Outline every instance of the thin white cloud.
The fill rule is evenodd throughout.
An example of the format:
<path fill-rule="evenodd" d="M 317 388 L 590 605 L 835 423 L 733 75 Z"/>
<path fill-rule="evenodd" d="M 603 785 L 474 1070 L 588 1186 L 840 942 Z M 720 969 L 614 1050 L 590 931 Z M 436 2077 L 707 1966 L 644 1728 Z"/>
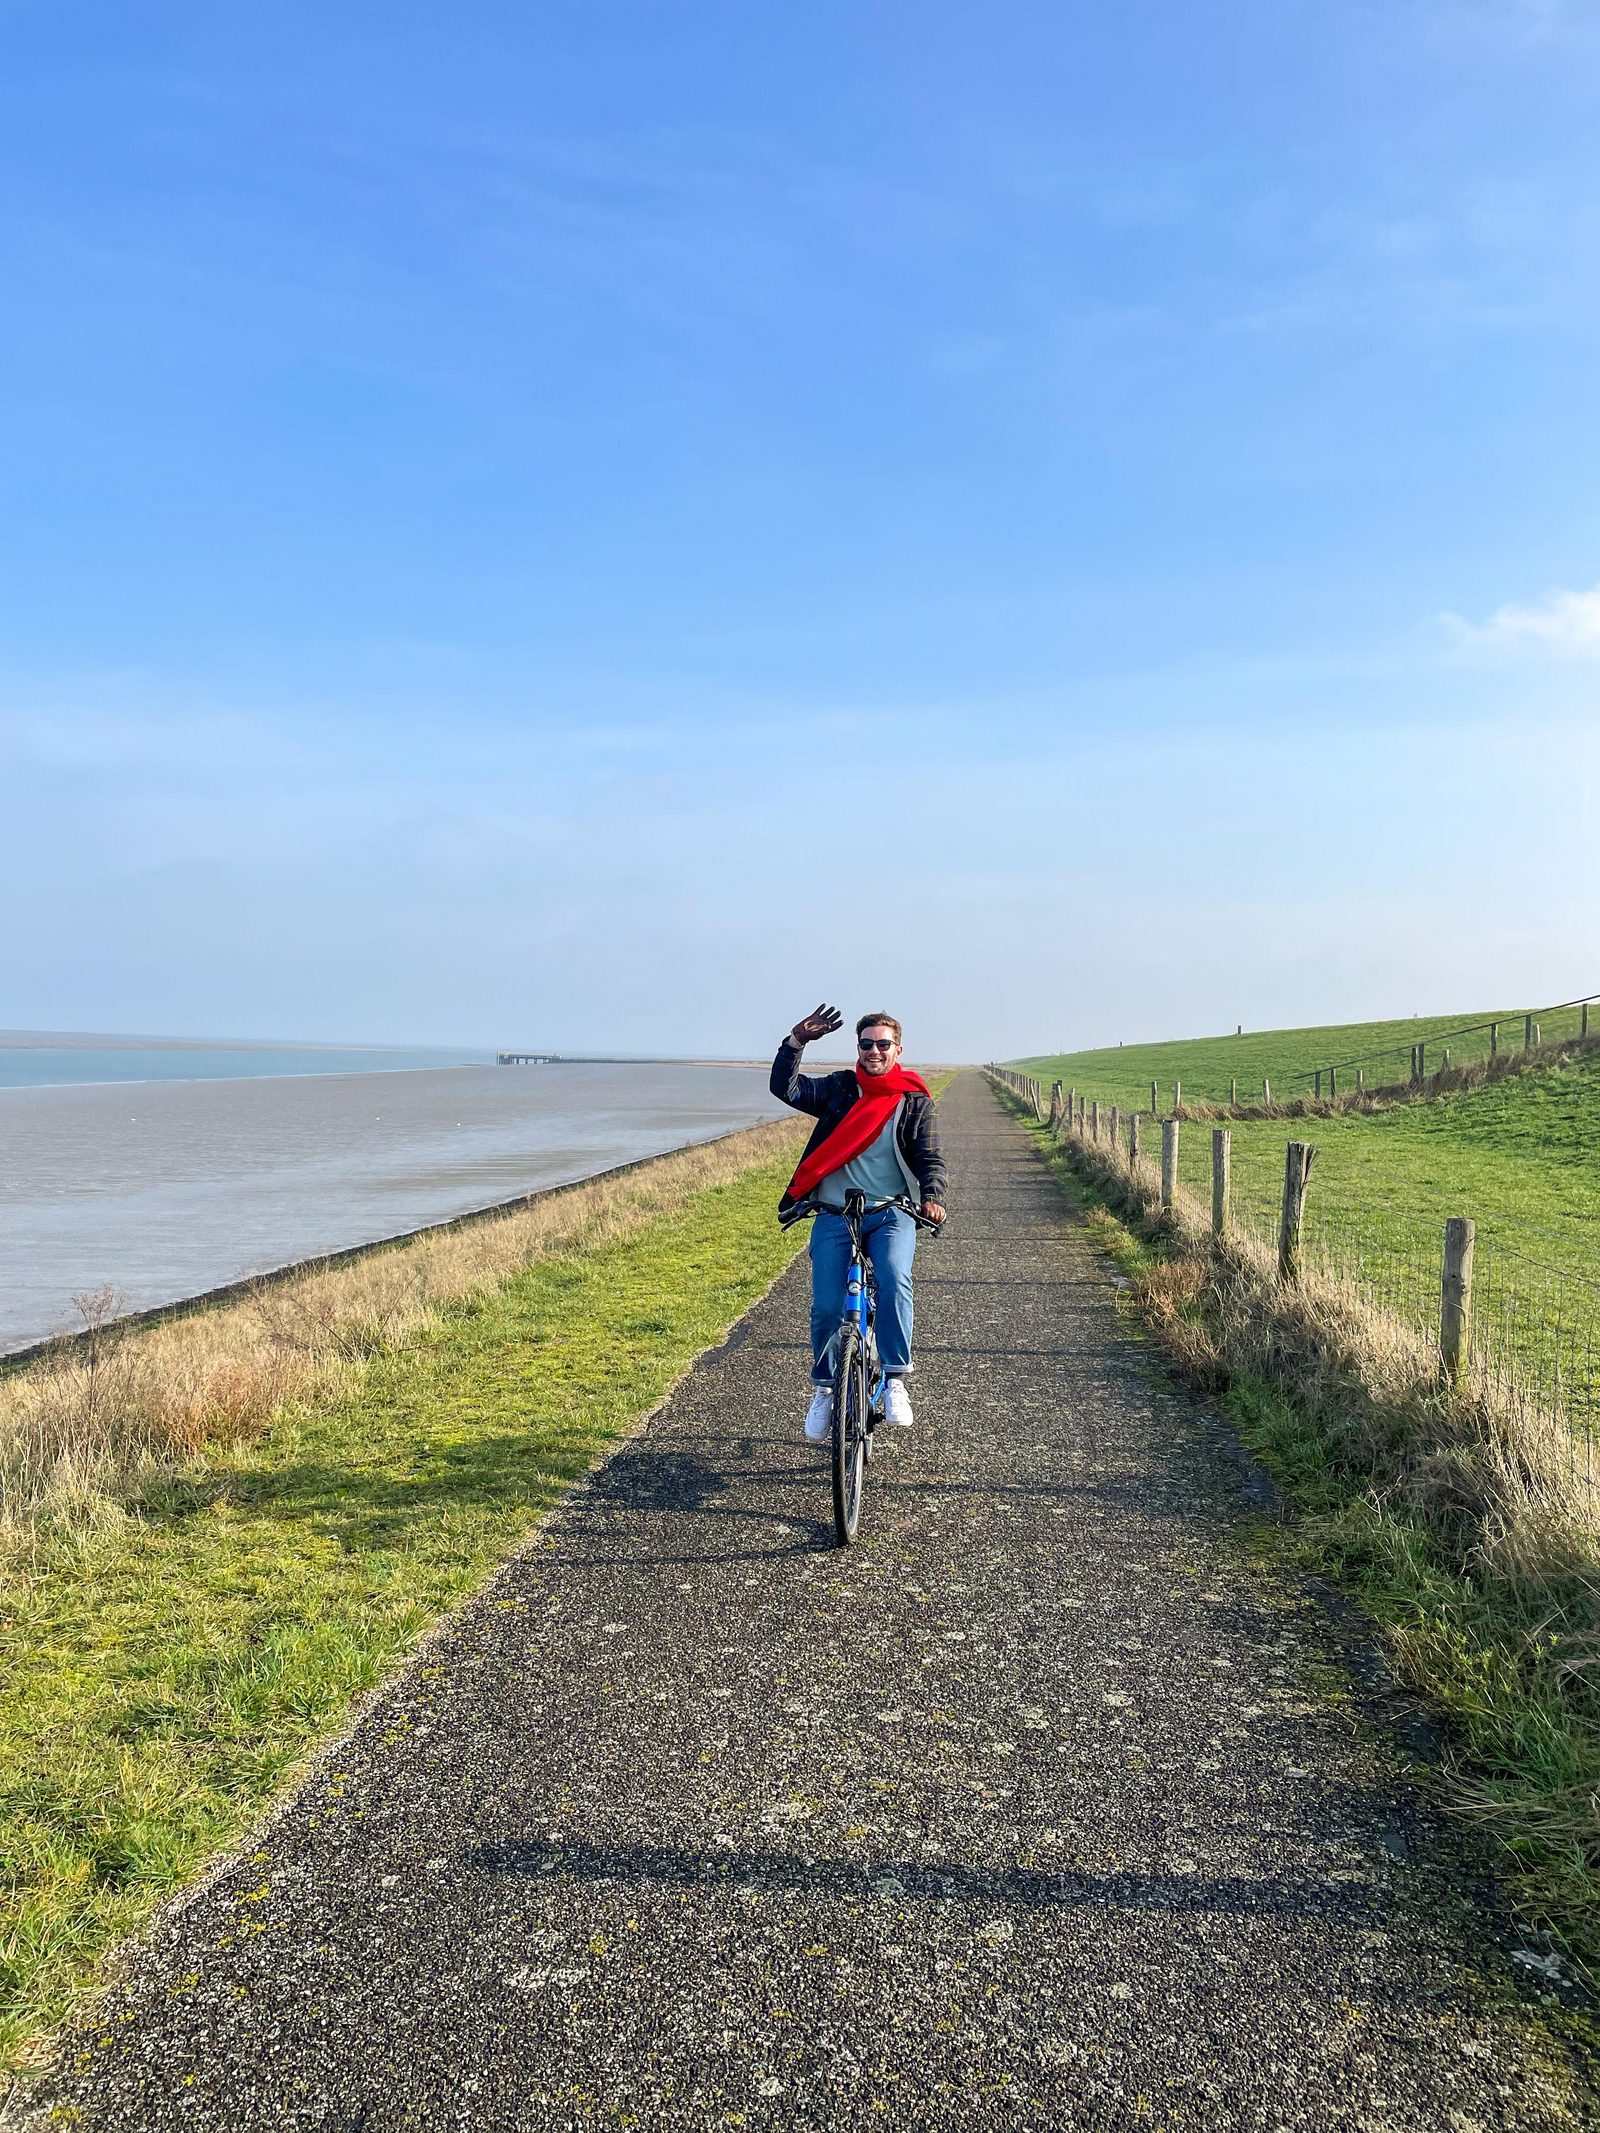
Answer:
<path fill-rule="evenodd" d="M 1446 612 L 1440 619 L 1461 643 L 1477 648 L 1512 651 L 1530 649 L 1565 656 L 1600 657 L 1600 584 L 1586 591 L 1556 590 L 1534 605 L 1507 604 L 1494 611 L 1485 622 L 1475 624 L 1458 615 Z"/>

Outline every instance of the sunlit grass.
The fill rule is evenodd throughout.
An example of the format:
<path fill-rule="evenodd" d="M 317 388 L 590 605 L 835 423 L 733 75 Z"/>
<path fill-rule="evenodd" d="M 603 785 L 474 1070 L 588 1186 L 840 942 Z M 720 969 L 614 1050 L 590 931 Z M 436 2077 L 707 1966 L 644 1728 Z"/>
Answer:
<path fill-rule="evenodd" d="M 672 1207 L 635 1207 L 625 1222 L 612 1207 L 597 1236 L 559 1246 L 500 1281 L 436 1302 L 402 1341 L 275 1413 L 268 1428 L 148 1471 L 141 1487 L 93 1524 L 54 1529 L 12 1573 L 0 1633 L 7 1692 L 0 1714 L 0 1815 L 7 1890 L 0 1958 L 0 2055 L 10 2063 L 63 2014 L 104 1950 L 248 1827 L 307 1754 L 438 1616 L 480 1584 L 606 1445 L 632 1426 L 771 1281 L 801 1241 L 776 1229 L 773 1210 L 794 1158 L 793 1135 L 779 1157 L 763 1135 L 753 1169 L 725 1156 L 723 1182 L 672 1188 Z"/>

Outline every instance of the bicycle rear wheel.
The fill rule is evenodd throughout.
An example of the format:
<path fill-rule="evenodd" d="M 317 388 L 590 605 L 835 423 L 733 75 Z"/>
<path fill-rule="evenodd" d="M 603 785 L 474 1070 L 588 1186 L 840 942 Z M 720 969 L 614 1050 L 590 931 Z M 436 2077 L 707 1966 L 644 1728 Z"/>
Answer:
<path fill-rule="evenodd" d="M 866 1379 L 866 1357 L 858 1334 L 852 1328 L 840 1334 L 835 1360 L 831 1433 L 831 1458 L 836 1535 L 840 1546 L 849 1544 L 856 1536 L 860 1516 L 867 1433 L 868 1389 Z"/>

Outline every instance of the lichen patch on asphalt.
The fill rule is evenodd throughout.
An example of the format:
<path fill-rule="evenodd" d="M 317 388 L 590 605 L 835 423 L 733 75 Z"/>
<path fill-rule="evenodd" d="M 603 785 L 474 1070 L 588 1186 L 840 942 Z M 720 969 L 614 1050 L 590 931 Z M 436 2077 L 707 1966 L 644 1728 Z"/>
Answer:
<path fill-rule="evenodd" d="M 803 1443 L 805 1267 L 797 1264 L 636 1440 L 617 1452 L 375 1706 L 248 1853 L 161 1920 L 66 2043 L 59 2073 L 18 2111 L 106 2129 L 676 2128 L 1074 2125 L 1487 2133 L 1594 2123 L 1583 2067 L 1542 2017 L 1544 1982 L 1509 1960 L 1503 1919 L 1416 1766 L 1351 1669 L 1347 1631 L 1295 1574 L 1240 1547 L 1260 1500 L 1215 1417 L 1162 1379 L 1116 1311 L 1112 1285 L 1029 1142 L 971 1073 L 943 1102 L 953 1172 L 951 1230 L 918 1256 L 917 1422 L 874 1459 L 859 1544 L 834 1549 L 823 1448 Z"/>

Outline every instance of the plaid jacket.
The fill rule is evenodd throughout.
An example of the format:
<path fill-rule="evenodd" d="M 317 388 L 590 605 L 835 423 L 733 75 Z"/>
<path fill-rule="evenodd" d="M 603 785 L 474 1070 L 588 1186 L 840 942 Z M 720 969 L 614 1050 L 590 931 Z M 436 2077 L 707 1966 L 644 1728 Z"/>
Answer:
<path fill-rule="evenodd" d="M 846 1068 L 817 1078 L 798 1071 L 803 1048 L 786 1038 L 777 1051 L 770 1078 L 770 1090 L 779 1100 L 819 1121 L 807 1144 L 806 1154 L 821 1143 L 858 1099 L 860 1093 L 854 1071 Z M 903 1166 L 918 1183 L 923 1200 L 948 1205 L 948 1174 L 942 1153 L 936 1108 L 933 1099 L 912 1093 L 902 1099 L 896 1115 L 896 1146 Z M 786 1190 L 779 1203 L 780 1215 L 795 1205 Z"/>

